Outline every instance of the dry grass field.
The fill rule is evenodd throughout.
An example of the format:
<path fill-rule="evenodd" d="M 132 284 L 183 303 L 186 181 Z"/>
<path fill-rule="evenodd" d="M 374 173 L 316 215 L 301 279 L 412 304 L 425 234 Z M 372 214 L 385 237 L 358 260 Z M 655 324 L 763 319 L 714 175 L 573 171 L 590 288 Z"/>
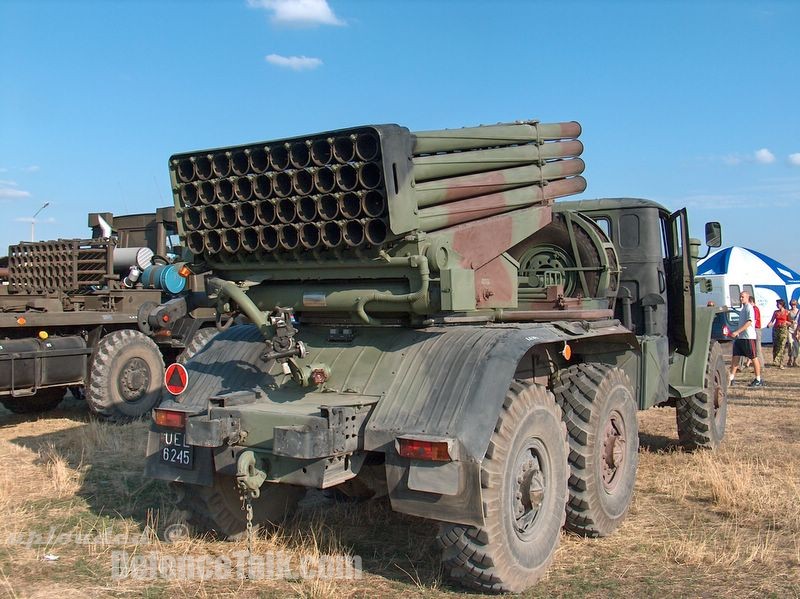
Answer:
<path fill-rule="evenodd" d="M 363 559 L 364 576 L 353 580 L 288 579 L 251 581 L 236 579 L 211 581 L 112 579 L 112 552 L 125 550 L 131 555 L 230 555 L 244 550 L 245 543 L 224 543 L 206 539 L 182 539 L 172 543 L 157 540 L 167 526 L 182 521 L 167 486 L 142 477 L 146 425 L 111 426 L 92 421 L 81 403 L 67 399 L 58 410 L 37 419 L 0 413 L 0 595 L 14 597 L 151 597 L 394 596 L 441 597 L 463 592 L 443 578 L 433 543 L 433 527 L 425 521 L 393 513 L 385 500 L 350 505 L 311 501 L 279 531 L 256 541 L 255 553 L 278 552 L 291 556 L 358 554 Z M 800 368 L 766 371 L 767 388 L 746 389 L 747 374 L 731 390 L 726 441 L 717 453 L 685 453 L 677 447 L 673 409 L 654 409 L 641 415 L 640 467 L 631 513 L 619 532 L 606 539 L 588 540 L 565 534 L 549 574 L 527 597 L 800 597 Z"/>

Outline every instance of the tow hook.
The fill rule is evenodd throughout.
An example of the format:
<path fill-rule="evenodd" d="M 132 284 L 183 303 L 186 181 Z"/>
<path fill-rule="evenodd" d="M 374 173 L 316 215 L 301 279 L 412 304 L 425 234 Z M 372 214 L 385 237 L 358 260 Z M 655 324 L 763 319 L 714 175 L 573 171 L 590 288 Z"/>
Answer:
<path fill-rule="evenodd" d="M 267 477 L 266 473 L 258 468 L 255 454 L 251 451 L 245 451 L 239 457 L 237 461 L 237 485 L 243 494 L 257 499 L 260 495 L 260 489 Z"/>

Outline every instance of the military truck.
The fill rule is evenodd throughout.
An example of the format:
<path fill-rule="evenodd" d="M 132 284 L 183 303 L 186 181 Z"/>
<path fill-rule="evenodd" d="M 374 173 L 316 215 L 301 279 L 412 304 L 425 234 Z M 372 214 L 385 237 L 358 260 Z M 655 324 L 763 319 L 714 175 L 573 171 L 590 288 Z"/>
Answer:
<path fill-rule="evenodd" d="M 208 271 L 207 288 L 219 312 L 238 311 L 250 321 L 220 332 L 186 364 L 187 382 L 154 411 L 147 452 L 146 475 L 173 482 L 193 526 L 233 539 L 285 518 L 307 489 L 331 489 L 356 497 L 388 495 L 393 510 L 440 522 L 438 540 L 447 572 L 462 584 L 486 591 L 518 591 L 533 585 L 552 561 L 562 527 L 586 536 L 610 535 L 624 519 L 631 501 L 637 467 L 637 409 L 674 405 L 680 441 L 689 448 L 715 448 L 725 435 L 727 380 L 722 354 L 709 338 L 713 310 L 694 306 L 693 275 L 700 242 L 689 238 L 686 210 L 672 213 L 648 199 L 554 200 L 585 190 L 579 123 L 526 122 L 414 133 L 397 125 L 363 126 L 280 140 L 178 154 L 168 160 L 180 233 L 194 258 L 193 270 Z M 719 224 L 707 224 L 707 245 L 720 245 Z"/>
<path fill-rule="evenodd" d="M 145 415 L 160 400 L 165 360 L 172 361 L 188 348 L 192 351 L 210 336 L 207 329 L 214 326 L 214 311 L 205 298 L 203 281 L 182 267 L 174 207 L 166 207 L 153 213 L 116 216 L 110 213 L 92 213 L 87 220 L 93 234 L 91 238 L 19 243 L 9 247 L 7 284 L 0 286 L 0 403 L 15 413 L 32 413 L 52 409 L 61 402 L 67 389 L 86 400 L 92 412 L 106 419 L 123 422 Z"/>

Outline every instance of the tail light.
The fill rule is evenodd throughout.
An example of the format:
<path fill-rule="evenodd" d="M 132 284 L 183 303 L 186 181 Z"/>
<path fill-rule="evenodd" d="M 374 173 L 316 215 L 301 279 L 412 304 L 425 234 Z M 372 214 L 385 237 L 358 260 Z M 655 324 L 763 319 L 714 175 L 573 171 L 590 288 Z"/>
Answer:
<path fill-rule="evenodd" d="M 156 408 L 153 412 L 153 417 L 156 424 L 163 427 L 174 428 L 184 428 L 186 423 L 186 413 L 184 412 Z"/>
<path fill-rule="evenodd" d="M 437 441 L 403 438 L 397 438 L 397 449 L 400 456 L 406 458 L 431 461 L 452 461 L 449 449 L 449 443 L 446 441 Z"/>

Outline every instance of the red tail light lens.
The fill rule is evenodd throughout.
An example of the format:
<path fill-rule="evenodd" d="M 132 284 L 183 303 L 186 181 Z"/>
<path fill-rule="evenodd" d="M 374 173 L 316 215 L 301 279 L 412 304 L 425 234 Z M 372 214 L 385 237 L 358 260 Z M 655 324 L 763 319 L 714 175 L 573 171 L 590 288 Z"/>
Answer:
<path fill-rule="evenodd" d="M 448 449 L 448 443 L 445 441 L 431 441 L 401 438 L 398 441 L 398 450 L 401 457 L 421 460 L 436 461 L 451 461 L 451 457 Z"/>
<path fill-rule="evenodd" d="M 162 409 L 155 409 L 153 413 L 153 417 L 156 424 L 160 426 L 172 428 L 184 428 L 186 421 L 186 413 L 182 412 Z"/>

